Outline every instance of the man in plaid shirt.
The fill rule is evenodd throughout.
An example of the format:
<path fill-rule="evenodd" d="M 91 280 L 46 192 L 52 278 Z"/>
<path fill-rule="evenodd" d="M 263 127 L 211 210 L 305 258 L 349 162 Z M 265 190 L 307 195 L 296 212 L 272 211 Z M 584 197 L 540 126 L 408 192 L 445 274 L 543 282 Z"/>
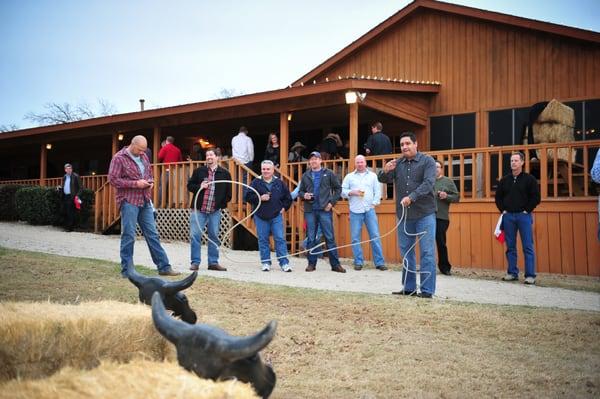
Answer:
<path fill-rule="evenodd" d="M 188 190 L 194 194 L 191 205 L 192 211 L 190 218 L 191 264 L 190 270 L 198 270 L 201 258 L 201 236 L 204 229 L 208 224 L 208 270 L 221 271 L 228 270 L 218 264 L 219 253 L 218 248 L 220 244 L 218 233 L 221 216 L 221 209 L 225 209 L 232 196 L 231 183 L 212 183 L 221 180 L 231 180 L 231 174 L 225 169 L 218 166 L 218 160 L 214 150 L 209 148 L 206 152 L 206 165 L 197 168 L 189 179 L 187 184 Z"/>
<path fill-rule="evenodd" d="M 147 244 L 153 261 L 156 265 L 160 275 L 174 276 L 180 274 L 171 268 L 167 254 L 161 246 L 153 215 L 154 209 L 151 199 L 152 190 L 154 183 L 152 171 L 148 158 L 145 152 L 147 148 L 147 141 L 144 136 L 138 135 L 133 138 L 129 146 L 125 147 L 114 155 L 111 161 L 109 170 L 108 181 L 116 190 L 116 199 L 121 215 L 121 240 L 120 249 L 122 276 L 126 277 L 128 268 L 133 267 L 133 253 L 136 234 L 136 223 L 139 223 Z"/>

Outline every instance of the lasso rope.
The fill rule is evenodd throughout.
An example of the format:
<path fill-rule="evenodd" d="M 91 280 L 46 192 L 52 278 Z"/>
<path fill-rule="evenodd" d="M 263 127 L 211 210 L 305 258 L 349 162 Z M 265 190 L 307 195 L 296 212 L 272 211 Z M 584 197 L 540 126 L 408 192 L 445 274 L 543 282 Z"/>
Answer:
<path fill-rule="evenodd" d="M 308 252 L 312 255 L 317 255 L 326 253 L 335 249 L 344 248 L 369 242 L 386 237 L 396 231 L 399 225 L 404 221 L 404 233 L 409 236 L 417 236 L 415 241 L 403 256 L 402 263 L 402 267 L 404 272 L 402 281 L 404 287 L 408 273 L 417 273 L 416 266 L 414 270 L 410 270 L 407 258 L 407 255 L 415 248 L 417 244 L 428 231 L 424 231 L 415 233 L 409 233 L 406 229 L 407 214 L 405 205 L 401 203 L 402 207 L 402 213 L 398 221 L 392 229 L 384 234 L 373 238 L 355 243 L 346 244 L 323 250 L 319 252 L 312 251 L 321 247 L 326 243 L 320 243 L 311 248 L 291 254 L 275 257 L 275 260 Z M 209 185 L 219 183 L 224 183 L 237 184 L 245 187 L 253 191 L 256 195 L 258 199 L 258 203 L 255 209 L 248 215 L 239 221 L 227 231 L 225 235 L 227 235 L 246 220 L 254 215 L 259 209 L 262 203 L 260 195 L 256 189 L 249 185 L 237 181 L 229 180 L 214 180 L 206 182 Z M 199 231 L 203 234 L 198 217 L 197 210 L 197 202 L 200 192 L 205 189 L 201 187 L 196 192 L 194 203 L 194 218 Z M 222 256 L 235 263 L 254 263 L 254 261 L 237 260 L 230 258 L 224 250 Z M 417 288 L 420 288 L 431 276 L 431 272 L 427 271 L 420 271 L 421 275 L 426 274 L 427 276 L 424 280 L 419 282 Z M 216 243 L 206 235 L 207 241 L 219 248 L 220 244 Z M 261 259 L 259 263 L 264 263 L 271 262 L 271 256 L 267 259 Z M 415 290 L 411 295 L 417 294 Z"/>

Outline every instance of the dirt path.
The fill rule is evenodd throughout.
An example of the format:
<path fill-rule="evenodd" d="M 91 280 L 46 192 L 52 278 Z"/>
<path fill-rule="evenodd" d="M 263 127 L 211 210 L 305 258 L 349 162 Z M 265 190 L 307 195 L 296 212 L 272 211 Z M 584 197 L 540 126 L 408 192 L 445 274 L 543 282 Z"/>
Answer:
<path fill-rule="evenodd" d="M 228 268 L 227 272 L 206 271 L 206 247 L 202 247 L 203 264 L 199 273 L 216 277 L 236 280 L 325 290 L 387 294 L 400 289 L 401 273 L 397 271 L 381 271 L 366 269 L 359 272 L 347 267 L 348 271 L 345 275 L 331 272 L 326 262 L 318 261 L 316 273 L 305 273 L 306 259 L 294 257 L 290 259 L 295 272 L 283 273 L 275 266 L 269 273 L 260 271 L 258 251 L 221 251 L 220 264 Z M 596 293 L 555 288 L 532 286 L 526 286 L 520 283 L 506 283 L 495 281 L 469 279 L 452 276 L 438 275 L 436 299 L 495 304 L 519 305 L 600 311 L 600 294 Z M 17 249 L 34 251 L 66 256 L 92 258 L 119 262 L 119 236 L 106 236 L 87 233 L 67 233 L 51 226 L 32 226 L 19 222 L 0 222 L 0 246 Z M 187 273 L 189 261 L 189 243 L 173 242 L 163 244 L 175 269 Z M 154 267 L 145 242 L 139 239 L 135 246 L 134 262 L 152 268 Z"/>

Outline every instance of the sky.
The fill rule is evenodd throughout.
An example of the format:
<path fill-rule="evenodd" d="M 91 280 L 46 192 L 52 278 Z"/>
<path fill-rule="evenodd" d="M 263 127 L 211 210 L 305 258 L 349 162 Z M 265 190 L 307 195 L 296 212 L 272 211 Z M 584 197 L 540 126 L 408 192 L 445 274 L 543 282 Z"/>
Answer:
<path fill-rule="evenodd" d="M 408 4 L 407 0 L 295 0 L 186 0 L 130 0 L 0 0 L 0 125 L 15 125 L 23 129 L 34 125 L 23 117 L 29 112 L 43 112 L 46 103 L 86 103 L 95 109 L 98 99 L 109 101 L 119 113 L 139 111 L 139 98 L 145 98 L 146 109 L 197 102 L 217 98 L 223 89 L 246 94 L 285 87 L 339 51 Z M 596 31 L 600 31 L 600 0 L 452 0 L 453 3 Z"/>

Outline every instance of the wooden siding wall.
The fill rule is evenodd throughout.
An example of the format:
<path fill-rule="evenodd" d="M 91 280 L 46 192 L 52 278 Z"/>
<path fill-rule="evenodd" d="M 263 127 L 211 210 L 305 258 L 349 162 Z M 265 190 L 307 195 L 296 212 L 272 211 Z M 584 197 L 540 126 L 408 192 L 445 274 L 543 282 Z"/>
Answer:
<path fill-rule="evenodd" d="M 600 98 L 600 45 L 541 32 L 514 27 L 432 10 L 420 10 L 318 76 L 318 80 L 340 76 L 375 76 L 441 82 L 441 92 L 432 99 L 431 114 L 450 114 L 519 106 L 528 106 L 540 101 L 556 98 L 560 100 L 571 99 Z"/>
<path fill-rule="evenodd" d="M 597 240 L 598 217 L 597 200 L 582 201 L 563 203 L 552 201 L 545 201 L 537 207 L 534 213 L 534 242 L 536 258 L 536 268 L 537 272 L 579 275 L 600 276 L 600 244 Z M 447 236 L 450 262 L 457 267 L 467 267 L 489 269 L 506 270 L 505 245 L 500 244 L 492 235 L 499 215 L 494 202 L 466 202 L 452 205 L 450 209 L 450 225 Z M 386 201 L 377 208 L 379 218 L 380 234 L 383 235 L 393 229 L 396 223 L 394 202 Z M 335 208 L 341 213 L 336 239 L 338 245 L 343 245 L 351 242 L 347 202 L 341 202 Z M 382 244 L 386 261 L 401 262 L 401 256 L 397 242 L 397 233 L 395 232 L 383 239 Z M 518 239 L 518 262 L 520 270 L 524 271 L 522 250 Z M 351 247 L 340 249 L 340 256 L 352 258 Z M 368 242 L 363 247 L 365 259 L 373 259 Z M 363 228 L 363 240 L 368 240 L 368 235 Z"/>

